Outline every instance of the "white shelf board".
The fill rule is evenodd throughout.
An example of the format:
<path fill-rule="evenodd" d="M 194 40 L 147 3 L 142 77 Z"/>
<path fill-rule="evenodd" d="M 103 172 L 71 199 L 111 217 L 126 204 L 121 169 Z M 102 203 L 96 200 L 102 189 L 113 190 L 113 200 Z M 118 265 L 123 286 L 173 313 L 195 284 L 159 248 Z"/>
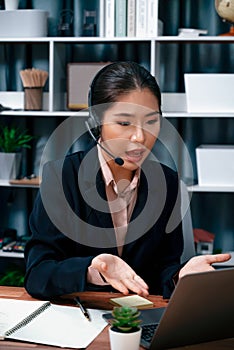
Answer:
<path fill-rule="evenodd" d="M 140 38 L 134 37 L 10 37 L 6 38 L 4 37 L 0 38 L 0 42 L 10 43 L 14 42 L 23 43 L 36 43 L 40 42 L 49 43 L 49 42 L 56 43 L 66 43 L 87 42 L 97 43 L 104 42 L 133 42 L 131 41 L 138 42 L 143 42 L 147 41 L 149 42 L 154 41 L 158 37 L 153 38 L 149 37 L 144 37 Z"/>
<path fill-rule="evenodd" d="M 163 111 L 163 116 L 169 118 L 177 117 L 178 118 L 234 118 L 234 112 L 232 113 L 206 113 L 208 112 L 201 113 L 187 112 L 181 111 L 169 112 L 165 111 L 164 113 Z"/>
<path fill-rule="evenodd" d="M 4 257 L 17 258 L 24 258 L 24 253 L 18 252 L 5 252 L 1 250 L 0 251 L 0 257 Z"/>
<path fill-rule="evenodd" d="M 80 117 L 88 117 L 88 112 L 86 111 L 51 111 L 53 112 L 47 111 L 30 111 L 18 110 L 20 111 L 8 110 L 10 111 L 6 111 L 0 112 L 0 117 L 1 115 L 16 116 L 24 116 L 47 117 L 54 117 L 58 116 L 63 117 L 75 116 Z"/>
<path fill-rule="evenodd" d="M 11 42 L 20 43 L 34 43 L 43 42 L 48 43 L 50 42 L 52 38 L 50 37 L 0 37 L 0 42 L 3 43 L 13 43 Z"/>
<path fill-rule="evenodd" d="M 193 186 L 188 186 L 187 188 L 189 192 L 234 192 L 234 186 L 207 186 L 195 185 L 191 185 Z"/>
<path fill-rule="evenodd" d="M 15 42 L 22 43 L 36 43 L 41 42 L 47 43 L 52 42 L 56 43 L 89 42 L 120 42 L 118 41 L 125 42 L 143 42 L 147 41 L 149 42 L 153 41 L 158 42 L 234 42 L 234 36 L 216 36 L 199 36 L 195 37 L 191 36 L 167 36 L 145 37 L 140 38 L 136 37 L 77 37 L 19 37 L 0 37 L 0 42 L 7 43 Z"/>
<path fill-rule="evenodd" d="M 23 188 L 39 188 L 39 185 L 29 184 L 10 184 L 8 180 L 0 179 L 0 187 L 9 187 L 16 188 L 14 187 Z"/>
<path fill-rule="evenodd" d="M 89 116 L 88 111 L 55 111 L 49 112 L 51 111 L 29 111 L 19 110 L 17 111 L 11 110 L 7 111 L 0 112 L 0 117 L 1 115 L 10 116 L 25 116 L 25 117 L 29 116 L 42 117 L 67 117 L 71 116 L 84 117 L 84 118 Z M 172 111 L 174 112 L 163 111 L 163 116 L 169 118 L 224 118 L 234 118 L 234 112 L 232 113 L 196 113 L 181 111 Z"/>
<path fill-rule="evenodd" d="M 215 42 L 213 43 L 220 42 L 233 42 L 234 40 L 234 36 L 199 36 L 195 37 L 189 36 L 188 37 L 184 36 L 185 37 L 179 36 L 159 36 L 154 39 L 158 42 L 202 42 L 211 42 L 209 43 Z"/>

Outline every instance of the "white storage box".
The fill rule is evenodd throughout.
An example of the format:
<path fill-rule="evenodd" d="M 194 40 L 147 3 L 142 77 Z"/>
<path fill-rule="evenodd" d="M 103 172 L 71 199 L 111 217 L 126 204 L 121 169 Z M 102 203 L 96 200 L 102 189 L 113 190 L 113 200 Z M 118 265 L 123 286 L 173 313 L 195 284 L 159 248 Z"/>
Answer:
<path fill-rule="evenodd" d="M 202 186 L 234 186 L 234 146 L 228 145 L 200 145 L 196 150 L 196 157 L 198 177 L 198 184 Z"/>
<path fill-rule="evenodd" d="M 0 10 L 0 37 L 43 37 L 47 36 L 48 30 L 48 12 L 41 10 Z"/>
<path fill-rule="evenodd" d="M 187 102 L 187 111 L 190 112 L 200 113 L 204 112 L 209 113 L 230 113 L 234 112 L 234 95 L 233 91 L 234 81 L 234 74 L 184 74 L 185 85 L 185 89 Z"/>

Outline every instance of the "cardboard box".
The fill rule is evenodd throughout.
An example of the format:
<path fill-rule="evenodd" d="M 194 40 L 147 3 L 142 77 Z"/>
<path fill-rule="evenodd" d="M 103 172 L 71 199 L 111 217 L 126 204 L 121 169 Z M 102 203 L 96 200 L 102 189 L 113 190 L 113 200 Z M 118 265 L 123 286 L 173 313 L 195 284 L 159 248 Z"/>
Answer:
<path fill-rule="evenodd" d="M 234 186 L 234 146 L 230 145 L 200 145 L 196 150 L 196 157 L 198 177 L 198 184 L 202 186 Z"/>
<path fill-rule="evenodd" d="M 78 110 L 83 109 L 88 107 L 88 97 L 89 87 L 93 79 L 99 70 L 104 67 L 108 63 L 90 63 L 85 62 L 85 63 L 68 63 L 67 96 L 67 108 L 73 110 Z"/>
<path fill-rule="evenodd" d="M 204 113 L 234 113 L 234 101 L 233 94 L 234 78 L 234 74 L 184 74 L 185 88 L 187 104 L 187 112 Z"/>

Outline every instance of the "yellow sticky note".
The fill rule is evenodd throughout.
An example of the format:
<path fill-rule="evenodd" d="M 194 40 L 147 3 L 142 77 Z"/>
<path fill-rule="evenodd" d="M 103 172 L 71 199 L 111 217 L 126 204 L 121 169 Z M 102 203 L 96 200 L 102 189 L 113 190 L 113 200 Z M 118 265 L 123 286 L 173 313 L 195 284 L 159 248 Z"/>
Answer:
<path fill-rule="evenodd" d="M 135 307 L 139 309 L 141 309 L 153 307 L 153 302 L 145 298 L 138 295 L 129 295 L 131 296 L 127 296 L 115 298 L 111 298 L 110 301 L 113 304 L 117 306 Z"/>

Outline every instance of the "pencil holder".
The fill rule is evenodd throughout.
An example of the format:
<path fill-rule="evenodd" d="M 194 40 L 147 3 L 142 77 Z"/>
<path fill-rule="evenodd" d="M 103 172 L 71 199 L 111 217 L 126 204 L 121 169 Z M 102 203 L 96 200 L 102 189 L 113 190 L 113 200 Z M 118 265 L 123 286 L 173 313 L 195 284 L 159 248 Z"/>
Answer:
<path fill-rule="evenodd" d="M 27 110 L 41 110 L 42 108 L 42 96 L 43 88 L 41 87 L 25 87 L 24 90 L 24 109 Z"/>

